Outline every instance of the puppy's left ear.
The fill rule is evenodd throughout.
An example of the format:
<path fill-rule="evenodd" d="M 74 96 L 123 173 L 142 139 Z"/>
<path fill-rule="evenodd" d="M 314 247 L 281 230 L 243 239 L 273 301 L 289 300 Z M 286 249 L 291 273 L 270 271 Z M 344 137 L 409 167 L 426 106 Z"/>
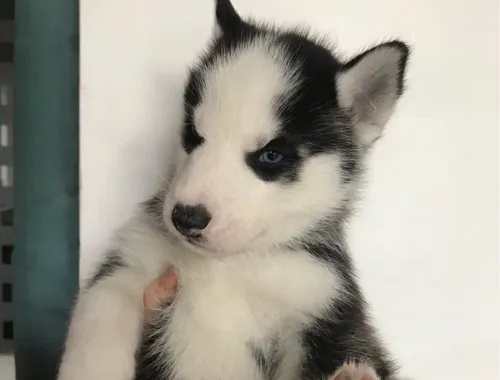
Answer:
<path fill-rule="evenodd" d="M 238 31 L 244 23 L 231 2 L 231 0 L 215 0 L 215 22 L 213 34 L 217 36 L 228 33 L 232 33 Z"/>
<path fill-rule="evenodd" d="M 351 111 L 355 118 L 355 128 L 361 142 L 365 147 L 369 147 L 381 136 L 384 126 L 393 114 L 396 104 L 403 92 L 404 88 L 405 71 L 410 52 L 409 47 L 404 43 L 397 40 L 381 44 L 362 53 L 345 64 L 337 75 L 337 86 L 339 105 Z"/>

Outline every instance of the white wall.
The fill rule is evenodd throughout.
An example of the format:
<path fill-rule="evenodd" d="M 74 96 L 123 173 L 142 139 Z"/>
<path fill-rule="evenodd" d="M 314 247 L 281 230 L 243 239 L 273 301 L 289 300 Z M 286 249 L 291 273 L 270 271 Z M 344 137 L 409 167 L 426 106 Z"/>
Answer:
<path fill-rule="evenodd" d="M 498 10 L 496 1 L 434 0 L 343 0 L 232 0 L 240 12 L 286 23 L 305 22 L 331 35 L 343 52 L 354 53 L 368 44 L 389 36 L 401 36 L 414 45 L 414 53 L 409 72 L 409 90 L 388 129 L 387 135 L 374 152 L 363 208 L 354 222 L 351 236 L 352 246 L 377 322 L 393 351 L 401 360 L 405 373 L 422 380 L 498 379 L 498 193 Z M 135 204 L 149 195 L 161 177 L 164 167 L 169 128 L 179 121 L 181 93 L 186 66 L 206 40 L 212 23 L 212 0 L 82 0 L 81 168 L 82 172 L 81 247 L 82 278 L 88 276 L 90 266 L 102 252 L 112 232 L 130 213 Z"/>

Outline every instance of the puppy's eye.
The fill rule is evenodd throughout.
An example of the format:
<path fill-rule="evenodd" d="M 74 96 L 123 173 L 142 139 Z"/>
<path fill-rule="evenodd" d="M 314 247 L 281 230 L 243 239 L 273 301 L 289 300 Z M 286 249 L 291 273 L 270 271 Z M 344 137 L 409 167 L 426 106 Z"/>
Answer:
<path fill-rule="evenodd" d="M 284 159 L 284 155 L 276 151 L 272 150 L 266 150 L 261 152 L 259 157 L 258 159 L 260 163 L 267 165 L 272 165 L 272 166 L 280 164 L 283 160 Z"/>
<path fill-rule="evenodd" d="M 282 181 L 286 182 L 294 178 L 299 166 L 300 158 L 293 142 L 289 142 L 283 137 L 278 137 L 259 149 L 251 152 L 246 153 L 245 158 L 247 164 L 259 178 L 267 182 L 274 181 Z"/>

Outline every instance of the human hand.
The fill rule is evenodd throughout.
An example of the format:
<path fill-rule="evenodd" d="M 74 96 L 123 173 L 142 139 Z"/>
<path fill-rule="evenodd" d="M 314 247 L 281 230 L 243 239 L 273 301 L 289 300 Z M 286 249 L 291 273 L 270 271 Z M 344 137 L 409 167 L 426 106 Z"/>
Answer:
<path fill-rule="evenodd" d="M 146 315 L 145 317 L 147 322 L 151 321 L 157 311 L 167 302 L 171 301 L 177 292 L 177 275 L 173 267 L 169 267 L 165 272 L 146 288 L 143 297 L 143 301 Z"/>

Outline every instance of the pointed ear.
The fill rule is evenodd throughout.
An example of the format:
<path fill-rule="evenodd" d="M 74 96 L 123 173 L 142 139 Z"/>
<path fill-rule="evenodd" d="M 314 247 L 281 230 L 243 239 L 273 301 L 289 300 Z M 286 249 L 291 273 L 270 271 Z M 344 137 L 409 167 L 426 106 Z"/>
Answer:
<path fill-rule="evenodd" d="M 233 6 L 230 0 L 215 0 L 215 21 L 214 30 L 213 34 L 216 36 L 224 34 L 233 32 L 239 29 L 243 23 L 243 21 Z"/>
<path fill-rule="evenodd" d="M 345 64 L 337 76 L 337 85 L 339 105 L 344 108 L 350 109 L 354 114 L 357 132 L 362 144 L 369 148 L 381 135 L 385 125 L 392 115 L 398 100 L 402 94 L 404 89 L 405 70 L 410 51 L 407 45 L 399 41 L 384 43 L 364 52 Z"/>

